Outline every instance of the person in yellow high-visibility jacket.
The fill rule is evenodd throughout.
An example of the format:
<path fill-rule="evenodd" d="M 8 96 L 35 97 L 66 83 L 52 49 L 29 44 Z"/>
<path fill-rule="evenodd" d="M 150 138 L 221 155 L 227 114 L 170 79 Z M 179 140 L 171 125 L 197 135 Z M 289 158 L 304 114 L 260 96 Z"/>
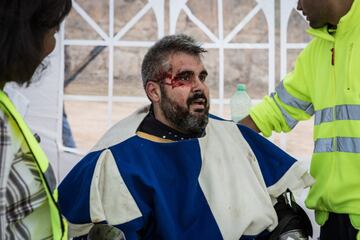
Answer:
<path fill-rule="evenodd" d="M 311 188 L 305 203 L 307 207 L 315 210 L 315 216 L 317 223 L 321 225 L 320 239 L 342 240 L 351 239 L 360 239 L 359 231 L 360 227 L 360 0 L 298 0 L 298 7 L 310 23 L 309 33 L 315 37 L 302 52 L 297 59 L 294 70 L 276 87 L 275 93 L 265 97 L 263 101 L 252 109 L 249 116 L 240 122 L 268 136 L 273 132 L 288 132 L 301 120 L 305 120 L 314 115 L 314 148 L 310 171 L 316 182 Z"/>
<path fill-rule="evenodd" d="M 0 0 L 0 7 L 0 129 L 0 239 L 53 239 L 60 240 L 67 239 L 67 226 L 61 215 L 57 205 L 57 192 L 55 176 L 47 158 L 21 116 L 3 90 L 6 83 L 11 82 L 16 82 L 20 85 L 29 85 L 33 74 L 44 58 L 53 51 L 56 42 L 54 36 L 60 24 L 71 8 L 71 0 Z"/>

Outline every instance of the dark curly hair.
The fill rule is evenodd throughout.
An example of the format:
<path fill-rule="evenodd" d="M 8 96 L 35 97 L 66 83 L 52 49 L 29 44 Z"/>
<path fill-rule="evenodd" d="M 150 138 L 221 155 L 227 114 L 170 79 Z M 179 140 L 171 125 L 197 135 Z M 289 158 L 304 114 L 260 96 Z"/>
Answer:
<path fill-rule="evenodd" d="M 71 0 L 0 0 L 0 84 L 3 85 L 7 82 L 14 81 L 21 85 L 26 84 L 28 85 L 35 70 L 42 61 L 43 55 L 45 35 L 52 29 L 58 27 L 65 17 L 70 12 L 72 5 Z"/>
<path fill-rule="evenodd" d="M 164 68 L 168 60 L 168 57 L 172 54 L 181 52 L 195 56 L 201 56 L 202 54 L 207 52 L 207 50 L 201 47 L 201 43 L 197 42 L 195 39 L 190 36 L 183 34 L 179 34 L 175 35 L 169 35 L 164 37 L 155 43 L 149 50 L 144 57 L 141 68 L 142 78 L 144 89 L 148 81 L 152 79 L 157 79 L 161 72 L 166 71 Z"/>

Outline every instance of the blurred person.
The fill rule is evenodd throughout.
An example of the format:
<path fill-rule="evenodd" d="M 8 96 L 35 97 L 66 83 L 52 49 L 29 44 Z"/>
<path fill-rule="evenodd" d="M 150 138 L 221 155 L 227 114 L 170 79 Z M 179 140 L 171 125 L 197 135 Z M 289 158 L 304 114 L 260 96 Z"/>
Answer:
<path fill-rule="evenodd" d="M 359 79 L 360 73 L 360 28 L 359 24 L 360 16 L 360 0 L 354 0 L 298 0 L 298 8 L 308 20 L 311 27 L 308 31 L 314 38 L 297 58 L 295 67 L 276 88 L 275 92 L 268 96 L 250 111 L 250 115 L 240 122 L 270 137 L 272 131 L 281 132 L 290 132 L 299 121 L 308 119 L 314 115 L 314 147 L 310 172 L 317 182 L 312 186 L 305 202 L 307 207 L 314 210 L 317 223 L 321 225 L 320 234 L 320 239 L 342 240 L 351 239 L 360 239 L 360 128 L 360 99 L 359 95 L 360 83 Z"/>
<path fill-rule="evenodd" d="M 57 206 L 57 193 L 55 176 L 47 159 L 33 135 L 21 116 L 3 90 L 6 83 L 13 82 L 28 86 L 36 69 L 39 74 L 44 67 L 42 60 L 53 51 L 56 42 L 54 35 L 59 28 L 60 24 L 71 8 L 71 0 L 0 0 L 0 47 L 1 51 L 0 58 L 0 123 L 0 239 L 67 239 L 67 227 Z"/>
<path fill-rule="evenodd" d="M 93 149 L 72 169 L 59 186 L 59 203 L 63 214 L 69 222 L 69 234 L 76 239 L 87 239 L 87 235 L 94 224 L 109 224 L 122 230 L 127 240 L 138 239 L 241 239 L 267 238 L 278 224 L 278 217 L 273 205 L 278 197 L 287 190 L 302 189 L 310 184 L 311 180 L 305 169 L 297 162 L 270 142 L 253 131 L 209 114 L 210 97 L 206 81 L 208 73 L 202 61 L 202 55 L 207 51 L 191 37 L 184 35 L 171 35 L 163 38 L 150 48 L 144 58 L 142 65 L 142 78 L 144 87 L 151 104 L 118 123 L 107 132 Z M 296 216 L 285 206 L 279 210 L 279 215 L 287 215 L 287 219 L 295 219 L 292 224 L 297 225 L 291 229 L 304 227 L 306 221 Z M 277 233 L 279 235 L 290 225 L 285 221 Z"/>
<path fill-rule="evenodd" d="M 65 147 L 74 148 L 76 148 L 76 144 L 73 136 L 69 121 L 67 115 L 65 111 L 65 108 L 63 108 L 62 123 L 62 142 Z"/>

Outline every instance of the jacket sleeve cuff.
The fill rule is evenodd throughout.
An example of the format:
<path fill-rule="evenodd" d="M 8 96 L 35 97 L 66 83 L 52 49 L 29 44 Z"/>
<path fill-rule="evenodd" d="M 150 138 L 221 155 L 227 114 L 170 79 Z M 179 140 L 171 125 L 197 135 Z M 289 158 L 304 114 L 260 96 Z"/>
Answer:
<path fill-rule="evenodd" d="M 250 116 L 264 136 L 268 137 L 271 136 L 272 131 L 280 132 L 282 131 L 286 132 L 290 130 L 290 129 L 286 123 L 285 119 L 283 117 L 281 112 L 272 98 L 268 96 L 265 96 L 264 100 L 260 103 L 252 108 L 251 108 L 250 112 Z"/>

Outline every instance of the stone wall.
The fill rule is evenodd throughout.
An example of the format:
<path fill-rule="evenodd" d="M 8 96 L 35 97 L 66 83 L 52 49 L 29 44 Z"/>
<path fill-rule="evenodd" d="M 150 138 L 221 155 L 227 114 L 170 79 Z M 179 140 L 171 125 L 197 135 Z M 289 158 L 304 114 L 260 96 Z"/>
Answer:
<path fill-rule="evenodd" d="M 251 97 L 257 99 L 268 93 L 268 50 L 255 50 L 225 49 L 225 98 L 230 96 L 239 82 L 247 84 Z M 148 48 L 120 47 L 115 47 L 114 66 L 114 96 L 144 96 L 141 83 L 139 70 L 143 56 Z M 105 47 L 98 56 L 66 87 L 65 92 L 69 94 L 100 95 L 108 95 L 108 52 Z M 261 10 L 230 43 L 265 43 L 269 41 L 268 36 L 267 21 L 264 14 Z M 253 8 L 257 4 L 255 0 L 227 0 L 223 2 L 224 19 L 224 37 L 228 34 Z M 189 0 L 187 5 L 195 16 L 206 25 L 215 36 L 219 35 L 217 4 L 217 0 Z M 150 11 L 127 33 L 119 40 L 124 41 L 157 41 L 157 24 L 154 12 Z M 66 22 L 66 39 L 102 40 L 100 36 L 73 10 Z M 115 2 L 115 20 L 114 24 L 115 34 L 148 2 L 144 0 L 123 0 Z M 108 1 L 90 0 L 78 0 L 77 2 L 101 28 L 105 33 L 109 33 Z M 67 46 L 66 51 L 66 78 L 73 74 L 90 54 L 94 47 L 82 46 Z M 219 72 L 219 54 L 217 49 L 209 49 L 209 53 L 205 57 L 206 66 L 210 74 L 208 81 L 213 97 L 218 98 Z M 300 15 L 294 11 L 289 23 L 289 42 L 308 42 L 309 38 L 305 31 L 307 24 Z M 201 42 L 208 43 L 212 42 L 189 18 L 182 10 L 178 19 L 176 32 L 190 34 Z M 276 55 L 275 62 L 276 79 L 280 79 L 279 42 L 279 5 L 279 0 L 276 0 Z M 165 0 L 165 34 L 169 34 L 169 2 Z M 299 51 L 289 51 L 289 61 L 288 68 L 291 69 L 294 60 Z"/>

